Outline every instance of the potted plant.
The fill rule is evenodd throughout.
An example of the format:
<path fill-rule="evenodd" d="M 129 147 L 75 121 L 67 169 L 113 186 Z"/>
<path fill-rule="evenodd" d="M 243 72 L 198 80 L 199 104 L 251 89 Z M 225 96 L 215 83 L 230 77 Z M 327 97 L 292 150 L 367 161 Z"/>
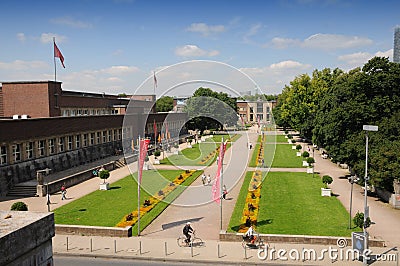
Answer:
<path fill-rule="evenodd" d="M 301 156 L 301 152 L 300 151 L 302 148 L 303 147 L 299 144 L 297 144 L 296 147 L 297 152 L 297 156 Z"/>
<path fill-rule="evenodd" d="M 308 157 L 306 161 L 307 165 L 308 165 L 307 172 L 308 173 L 314 173 L 314 168 L 313 164 L 315 163 L 315 159 L 312 157 Z"/>
<path fill-rule="evenodd" d="M 107 180 L 105 179 L 108 179 L 110 175 L 110 172 L 107 170 L 102 170 L 100 171 L 99 172 L 99 176 L 102 180 L 103 178 L 103 182 L 104 183 L 100 184 L 100 190 L 108 190 L 109 188 L 109 183 L 105 181 Z"/>
<path fill-rule="evenodd" d="M 155 160 L 154 159 L 154 164 L 160 164 L 160 162 L 158 158 L 161 154 L 161 151 L 159 150 L 155 150 L 154 154 Z"/>
<path fill-rule="evenodd" d="M 355 216 L 353 218 L 353 223 L 358 227 L 361 229 L 363 229 L 364 225 L 364 213 L 357 212 Z M 365 227 L 367 228 L 371 225 L 371 221 L 369 217 L 367 217 Z"/>
<path fill-rule="evenodd" d="M 332 177 L 328 175 L 324 175 L 322 178 L 322 182 L 324 183 L 324 188 L 321 188 L 321 195 L 324 196 L 331 196 L 331 190 L 332 189 L 328 188 L 328 184 L 331 184 L 333 181 Z"/>
<path fill-rule="evenodd" d="M 309 156 L 309 153 L 306 151 L 305 150 L 302 154 L 303 159 L 304 157 L 303 162 L 303 166 L 309 166 L 307 162 L 308 161 L 306 161 Z"/>

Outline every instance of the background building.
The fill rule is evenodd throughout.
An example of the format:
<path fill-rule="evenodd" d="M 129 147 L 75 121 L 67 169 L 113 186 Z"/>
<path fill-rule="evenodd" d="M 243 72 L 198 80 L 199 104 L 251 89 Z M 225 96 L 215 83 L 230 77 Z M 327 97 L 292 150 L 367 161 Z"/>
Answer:
<path fill-rule="evenodd" d="M 394 32 L 394 41 L 393 58 L 393 62 L 398 63 L 400 63 L 400 26 L 396 26 Z"/>

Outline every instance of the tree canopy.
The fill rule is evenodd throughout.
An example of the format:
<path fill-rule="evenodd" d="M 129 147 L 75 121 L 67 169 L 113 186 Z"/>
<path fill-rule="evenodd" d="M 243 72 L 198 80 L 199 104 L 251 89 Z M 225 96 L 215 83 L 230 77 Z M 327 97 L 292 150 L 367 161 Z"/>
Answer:
<path fill-rule="evenodd" d="M 339 69 L 331 70 L 327 68 L 321 71 L 315 70 L 311 78 L 306 73 L 297 77 L 284 88 L 278 99 L 278 104 L 274 112 L 275 122 L 281 126 L 291 127 L 299 132 L 304 137 L 311 140 L 316 144 L 326 149 L 335 162 L 347 163 L 359 177 L 364 178 L 365 164 L 365 133 L 362 125 L 375 125 L 379 126 L 379 131 L 369 133 L 369 162 L 368 169 L 371 184 L 392 191 L 393 180 L 400 177 L 400 134 L 400 64 L 394 63 L 383 57 L 374 57 L 362 67 L 345 72 Z"/>
<path fill-rule="evenodd" d="M 168 112 L 173 110 L 173 97 L 169 96 L 163 96 L 156 100 L 156 108 L 157 112 Z"/>
<path fill-rule="evenodd" d="M 193 130 L 198 129 L 202 132 L 207 129 L 217 129 L 221 130 L 225 126 L 231 126 L 235 125 L 238 119 L 236 108 L 236 99 L 229 97 L 227 93 L 213 91 L 209 88 L 201 87 L 195 91 L 192 97 L 187 100 L 185 110 L 187 112 L 190 119 L 187 124 L 187 128 Z"/>

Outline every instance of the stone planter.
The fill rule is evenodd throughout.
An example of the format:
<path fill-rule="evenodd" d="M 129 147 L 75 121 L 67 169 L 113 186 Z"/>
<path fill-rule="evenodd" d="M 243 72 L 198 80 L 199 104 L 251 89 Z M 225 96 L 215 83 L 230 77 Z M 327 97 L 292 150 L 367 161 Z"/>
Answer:
<path fill-rule="evenodd" d="M 100 186 L 99 190 L 109 190 L 109 183 L 107 182 L 105 183 L 101 183 Z"/>
<path fill-rule="evenodd" d="M 143 170 L 149 170 L 149 167 L 147 162 L 145 162 L 143 166 Z"/>
<path fill-rule="evenodd" d="M 321 196 L 329 196 L 330 198 L 331 194 L 331 189 L 329 188 L 321 188 Z"/>
<path fill-rule="evenodd" d="M 399 179 L 395 179 L 393 182 L 394 192 L 394 194 L 400 194 L 400 181 Z"/>
<path fill-rule="evenodd" d="M 160 163 L 159 159 L 155 159 L 154 162 L 155 165 L 159 165 Z"/>
<path fill-rule="evenodd" d="M 308 161 L 303 161 L 302 167 L 303 166 L 308 167 L 310 165 L 306 162 Z"/>
<path fill-rule="evenodd" d="M 308 167 L 307 169 L 307 173 L 312 174 L 313 172 L 313 167 Z"/>
<path fill-rule="evenodd" d="M 299 158 L 301 156 L 301 152 L 297 152 L 296 154 Z"/>
<path fill-rule="evenodd" d="M 292 149 L 295 150 L 296 149 L 296 145 L 292 146 Z"/>

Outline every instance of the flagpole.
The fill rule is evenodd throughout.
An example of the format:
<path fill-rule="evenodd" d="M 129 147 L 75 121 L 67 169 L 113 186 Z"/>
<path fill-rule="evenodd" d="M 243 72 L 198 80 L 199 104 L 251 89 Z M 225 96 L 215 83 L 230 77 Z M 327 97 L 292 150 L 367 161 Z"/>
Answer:
<path fill-rule="evenodd" d="M 53 37 L 53 54 L 54 68 L 54 82 L 56 82 L 56 61 L 54 53 L 54 47 L 55 41 L 55 37 Z"/>
<path fill-rule="evenodd" d="M 223 191 L 222 192 L 223 184 L 223 164 L 224 152 L 222 157 L 218 159 L 221 160 L 221 165 L 220 182 L 220 228 L 221 232 L 223 228 L 222 215 L 222 199 L 223 199 L 222 195 Z M 222 136 L 221 146 L 220 149 L 224 149 L 223 144 L 224 146 L 224 140 Z"/>
<path fill-rule="evenodd" d="M 140 169 L 141 165 L 140 163 L 142 151 L 141 153 L 141 146 L 140 135 L 139 137 L 139 143 L 138 150 L 139 148 L 138 159 L 138 193 L 138 212 L 138 236 L 140 236 L 140 189 L 141 173 Z"/>

